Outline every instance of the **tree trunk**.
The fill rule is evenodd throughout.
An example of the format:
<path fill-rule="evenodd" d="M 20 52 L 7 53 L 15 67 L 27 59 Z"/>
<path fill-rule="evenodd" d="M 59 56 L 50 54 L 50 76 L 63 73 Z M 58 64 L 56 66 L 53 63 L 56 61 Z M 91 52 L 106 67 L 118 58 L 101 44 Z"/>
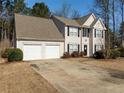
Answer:
<path fill-rule="evenodd" d="M 1 15 L 3 7 L 2 6 L 2 1 L 0 0 L 0 15 Z"/>
<path fill-rule="evenodd" d="M 113 24 L 113 49 L 115 45 L 115 0 L 113 0 L 112 5 L 112 12 Z"/>
<path fill-rule="evenodd" d="M 122 23 L 124 20 L 124 1 L 123 0 L 121 1 L 122 3 L 121 7 L 122 15 Z"/>
<path fill-rule="evenodd" d="M 109 24 L 109 0 L 105 0 L 104 2 L 105 12 L 104 10 L 105 14 L 105 24 L 107 29 L 105 35 L 105 40 L 106 42 L 105 41 L 106 51 L 106 58 L 108 58 L 110 53 L 109 50 L 110 52 L 110 37 Z"/>
<path fill-rule="evenodd" d="M 122 16 L 121 14 L 122 18 L 122 24 L 124 21 L 124 1 L 122 0 L 121 1 L 121 8 Z M 124 31 L 122 29 L 121 41 L 123 48 L 124 46 Z"/>

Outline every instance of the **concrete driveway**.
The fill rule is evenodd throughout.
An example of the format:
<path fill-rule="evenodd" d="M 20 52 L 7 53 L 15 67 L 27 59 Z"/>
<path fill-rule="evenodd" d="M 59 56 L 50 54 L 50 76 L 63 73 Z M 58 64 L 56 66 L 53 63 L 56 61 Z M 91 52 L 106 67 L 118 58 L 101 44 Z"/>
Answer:
<path fill-rule="evenodd" d="M 113 76 L 109 73 L 113 71 L 109 71 L 106 69 L 104 69 L 89 65 L 83 64 L 80 63 L 76 61 L 72 61 L 61 59 L 58 60 L 51 60 L 35 61 L 31 62 L 31 66 L 41 75 L 55 87 L 61 93 L 124 93 L 124 79 L 122 78 L 111 77 Z"/>

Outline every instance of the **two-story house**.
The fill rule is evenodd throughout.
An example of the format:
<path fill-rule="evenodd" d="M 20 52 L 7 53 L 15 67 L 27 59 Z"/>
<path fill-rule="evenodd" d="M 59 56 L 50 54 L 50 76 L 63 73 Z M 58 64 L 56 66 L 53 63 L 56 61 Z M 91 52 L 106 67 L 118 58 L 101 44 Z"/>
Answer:
<path fill-rule="evenodd" d="M 33 60 L 44 59 L 59 58 L 64 54 L 62 53 L 67 52 L 71 53 L 74 51 L 85 52 L 85 56 L 90 57 L 91 55 L 92 57 L 95 52 L 104 48 L 105 48 L 105 31 L 106 29 L 101 19 L 100 18 L 96 18 L 94 14 L 92 13 L 85 16 L 75 19 L 68 19 L 63 17 L 53 16 L 52 17 L 47 19 L 43 18 L 27 16 L 23 15 L 15 14 L 15 18 L 16 36 L 16 42 L 17 47 L 21 49 L 23 51 L 24 55 L 24 60 Z"/>
<path fill-rule="evenodd" d="M 61 17 L 53 16 L 53 20 L 62 34 L 63 34 L 65 41 L 65 50 L 64 48 L 65 52 L 73 53 L 71 52 L 76 51 L 82 52 L 81 51 L 85 52 L 85 56 L 90 57 L 91 55 L 92 57 L 96 50 L 97 51 L 105 48 L 105 31 L 106 29 L 101 19 L 100 18 L 96 18 L 94 14 L 92 13 L 90 14 L 89 14 L 80 18 L 74 19 L 74 20 Z"/>
<path fill-rule="evenodd" d="M 55 16 L 52 17 L 52 18 L 54 22 L 57 26 L 59 30 L 62 34 L 65 40 L 64 45 L 64 52 L 67 52 L 72 53 L 74 51 L 80 51 L 80 46 L 81 48 L 80 43 L 80 39 L 81 31 L 81 27 L 76 21 L 76 20 L 69 19 L 61 17 Z"/>

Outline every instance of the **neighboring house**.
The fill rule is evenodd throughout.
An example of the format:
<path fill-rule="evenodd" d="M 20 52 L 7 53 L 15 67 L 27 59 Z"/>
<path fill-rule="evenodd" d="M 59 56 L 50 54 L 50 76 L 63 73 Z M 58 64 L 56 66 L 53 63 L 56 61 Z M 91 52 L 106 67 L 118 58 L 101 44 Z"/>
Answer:
<path fill-rule="evenodd" d="M 74 51 L 85 52 L 85 56 L 90 57 L 91 55 L 92 57 L 95 52 L 104 48 L 105 48 L 105 31 L 106 29 L 101 19 L 97 19 L 94 14 L 88 14 L 88 15 L 74 20 L 56 16 L 53 16 L 49 19 L 33 17 L 16 14 L 15 15 L 16 32 L 17 42 L 17 47 L 23 50 L 24 54 L 24 60 L 33 60 L 44 59 L 55 58 L 59 58 L 64 54 L 62 53 L 67 52 L 71 53 Z"/>

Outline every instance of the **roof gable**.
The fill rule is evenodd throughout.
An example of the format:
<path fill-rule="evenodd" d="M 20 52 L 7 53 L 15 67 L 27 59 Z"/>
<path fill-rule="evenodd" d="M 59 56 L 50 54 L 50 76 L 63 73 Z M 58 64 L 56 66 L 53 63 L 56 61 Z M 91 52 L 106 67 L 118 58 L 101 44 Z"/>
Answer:
<path fill-rule="evenodd" d="M 81 25 L 86 26 L 90 27 L 90 26 L 96 19 L 95 15 L 93 13 L 89 15 L 86 21 Z"/>
<path fill-rule="evenodd" d="M 83 26 L 83 25 L 88 26 L 89 26 L 89 24 L 85 22 L 90 21 L 91 21 L 91 19 L 93 19 L 93 20 L 96 19 L 95 15 L 92 13 L 91 13 L 87 15 L 79 18 L 77 20 L 78 23 Z M 91 22 L 91 23 L 92 23 L 93 22 Z"/>
<path fill-rule="evenodd" d="M 98 18 L 96 21 L 95 20 L 91 26 L 92 27 L 100 29 L 102 29 L 106 30 L 106 28 L 104 24 L 101 19 L 102 18 Z"/>

